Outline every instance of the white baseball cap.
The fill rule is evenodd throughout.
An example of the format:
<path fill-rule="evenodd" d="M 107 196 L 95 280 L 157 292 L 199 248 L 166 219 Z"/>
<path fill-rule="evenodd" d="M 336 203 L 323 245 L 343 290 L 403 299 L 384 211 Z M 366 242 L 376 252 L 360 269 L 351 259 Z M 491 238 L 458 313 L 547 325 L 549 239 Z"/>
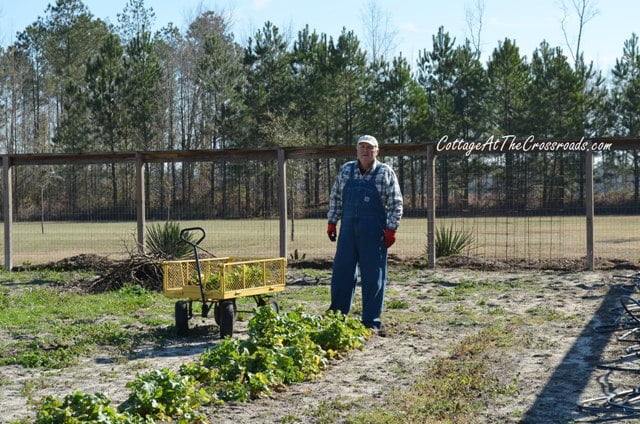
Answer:
<path fill-rule="evenodd" d="M 370 135 L 363 135 L 358 139 L 357 144 L 358 145 L 361 143 L 366 143 L 376 148 L 378 147 L 378 143 L 375 137 L 374 137 Z"/>

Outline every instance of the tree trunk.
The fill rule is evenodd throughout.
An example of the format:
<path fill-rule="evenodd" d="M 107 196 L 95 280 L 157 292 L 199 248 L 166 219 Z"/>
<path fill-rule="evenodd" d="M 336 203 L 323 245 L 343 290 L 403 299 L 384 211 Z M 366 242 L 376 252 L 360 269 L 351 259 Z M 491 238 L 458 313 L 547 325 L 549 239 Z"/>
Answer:
<path fill-rule="evenodd" d="M 269 207 L 270 187 L 269 180 L 268 176 L 266 172 L 263 172 L 262 178 L 264 198 L 263 199 L 263 216 L 267 216 L 267 212 Z"/>
<path fill-rule="evenodd" d="M 540 205 L 543 210 L 546 210 L 547 203 L 547 199 L 548 181 L 548 177 L 547 173 L 548 163 L 544 154 L 542 154 L 542 186 L 541 201 L 541 205 Z"/>
<path fill-rule="evenodd" d="M 514 203 L 514 153 L 505 153 L 505 175 L 504 179 L 505 197 L 505 201 L 504 206 L 505 210 L 509 211 L 513 209 Z"/>
<path fill-rule="evenodd" d="M 159 167 L 159 199 L 158 212 L 158 216 L 162 216 L 163 209 L 165 208 L 166 198 L 166 193 L 164 179 L 165 181 L 165 164 L 160 162 Z M 166 221 L 170 221 L 169 210 L 168 206 L 166 210 L 167 211 L 166 216 Z"/>
<path fill-rule="evenodd" d="M 441 161 L 440 174 L 441 197 L 440 200 L 440 207 L 443 212 L 448 212 L 449 206 L 449 159 L 444 155 Z"/>
<path fill-rule="evenodd" d="M 304 198 L 303 196 L 305 206 L 309 206 L 312 201 L 312 197 L 311 182 L 313 177 L 312 170 L 310 166 L 306 166 L 302 165 L 304 166 L 304 171 L 303 169 L 304 175 Z M 296 179 L 294 178 L 291 180 L 293 181 Z"/>
<path fill-rule="evenodd" d="M 112 205 L 114 209 L 114 211 L 117 206 L 117 185 L 116 170 L 115 163 L 111 163 L 111 167 L 110 165 L 111 170 L 112 192 Z"/>
<path fill-rule="evenodd" d="M 411 206 L 414 211 L 416 207 L 417 185 L 417 179 L 415 173 L 416 161 L 415 157 L 410 160 L 410 177 L 411 195 L 410 193 L 411 199 Z"/>
<path fill-rule="evenodd" d="M 559 173 L 557 183 L 557 204 L 560 210 L 564 210 L 565 198 L 565 158 L 563 152 L 560 151 L 558 161 L 559 159 Z"/>
<path fill-rule="evenodd" d="M 470 169 L 469 158 L 465 156 L 462 159 L 463 163 L 462 176 L 463 191 L 462 202 L 462 208 L 466 210 L 469 206 L 469 189 Z"/>
<path fill-rule="evenodd" d="M 315 168 L 314 189 L 314 198 L 313 202 L 315 208 L 316 207 L 320 204 L 320 176 L 321 166 L 320 159 L 314 159 Z"/>
<path fill-rule="evenodd" d="M 425 210 L 426 206 L 425 202 L 426 198 L 425 192 L 426 188 L 426 159 L 422 158 L 420 161 L 420 208 Z"/>
<path fill-rule="evenodd" d="M 215 212 L 216 204 L 215 199 L 216 195 L 215 191 L 216 187 L 215 180 L 215 162 L 211 162 L 210 167 L 210 195 L 209 193 L 210 212 L 209 217 L 212 218 L 215 216 Z"/>
<path fill-rule="evenodd" d="M 585 177 L 586 169 L 585 160 L 585 155 L 581 155 L 579 159 L 579 177 L 578 175 L 579 183 L 579 197 L 578 201 L 580 205 L 585 205 Z"/>
<path fill-rule="evenodd" d="M 187 176 L 187 181 L 185 193 L 186 197 L 183 204 L 187 211 L 191 211 L 192 199 L 192 190 L 193 176 L 193 172 L 192 163 L 183 164 L 187 171 L 186 178 Z"/>
<path fill-rule="evenodd" d="M 640 200 L 640 155 L 637 150 L 633 150 L 633 175 L 634 187 L 633 204 L 635 205 L 636 209 L 640 208 L 639 202 Z"/>
<path fill-rule="evenodd" d="M 247 214 L 252 215 L 250 211 L 251 211 L 252 207 L 251 202 L 252 195 L 251 190 L 251 182 L 248 178 L 244 178 L 245 183 L 245 187 L 244 199 L 245 207 L 243 208 L 245 215 L 246 218 Z"/>
<path fill-rule="evenodd" d="M 405 191 L 405 187 L 404 183 L 405 179 L 404 164 L 404 157 L 400 156 L 399 158 L 398 156 L 398 167 L 397 172 L 398 180 L 401 192 L 404 193 Z"/>
<path fill-rule="evenodd" d="M 175 162 L 172 162 L 171 165 L 171 193 L 170 208 L 174 208 L 177 204 L 177 179 L 178 179 L 176 170 L 176 166 Z M 169 213 L 166 214 L 169 215 Z"/>
<path fill-rule="evenodd" d="M 220 214 L 223 217 L 227 217 L 227 210 L 228 206 L 227 204 L 228 200 L 227 189 L 227 166 L 226 162 L 222 162 L 222 185 L 221 189 L 222 193 L 221 209 Z"/>

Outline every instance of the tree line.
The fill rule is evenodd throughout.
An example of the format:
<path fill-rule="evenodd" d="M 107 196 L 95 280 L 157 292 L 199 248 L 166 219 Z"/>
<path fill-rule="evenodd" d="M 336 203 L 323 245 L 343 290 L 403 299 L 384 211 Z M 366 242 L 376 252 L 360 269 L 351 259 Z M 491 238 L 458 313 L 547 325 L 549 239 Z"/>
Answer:
<path fill-rule="evenodd" d="M 18 33 L 14 44 L 0 48 L 0 144 L 6 153 L 180 150 L 352 144 L 359 134 L 371 133 L 384 143 L 417 143 L 436 140 L 445 135 L 472 140 L 511 134 L 521 137 L 558 138 L 637 136 L 640 123 L 640 48 L 637 34 L 629 34 L 608 79 L 591 63 L 586 63 L 578 47 L 569 59 L 561 48 L 542 41 L 529 57 L 509 38 L 499 41 L 484 64 L 477 40 L 456 41 L 442 26 L 412 64 L 401 54 L 388 58 L 377 47 L 368 52 L 353 31 L 345 29 L 335 38 L 306 26 L 290 36 L 268 21 L 247 40 L 235 40 L 227 15 L 203 9 L 182 31 L 170 23 L 153 33 L 155 14 L 140 0 L 129 0 L 115 25 L 94 17 L 81 0 L 57 0 L 41 17 Z M 584 157 L 559 153 L 506 153 L 493 157 L 478 155 L 442 156 L 437 159 L 438 208 L 442 211 L 491 207 L 513 210 L 574 207 L 584 200 Z M 146 169 L 147 181 L 158 189 L 147 190 L 148 204 L 163 209 L 171 205 L 189 210 L 204 185 L 216 207 L 214 215 L 225 216 L 232 204 L 252 217 L 272 213 L 276 204 L 273 167 L 254 164 L 255 171 L 223 163 L 172 164 Z M 99 195 L 91 188 L 83 192 L 94 196 L 96 207 L 116 208 L 131 201 L 132 169 L 114 164 L 99 168 L 92 177 L 73 165 L 58 172 L 67 210 L 79 208 L 79 195 L 99 179 Z M 624 192 L 618 200 L 623 205 L 640 205 L 640 152 L 633 150 L 608 153 L 597 160 L 600 187 Z M 321 209 L 338 163 L 320 158 L 297 165 L 300 184 L 295 187 L 296 199 L 309 210 Z M 424 190 L 424 159 L 399 157 L 393 160 L 410 208 L 421 208 Z M 38 206 L 38 181 L 52 177 L 50 172 L 23 173 L 32 188 L 16 193 L 16 204 Z M 490 205 L 478 201 L 485 193 L 492 193 Z"/>

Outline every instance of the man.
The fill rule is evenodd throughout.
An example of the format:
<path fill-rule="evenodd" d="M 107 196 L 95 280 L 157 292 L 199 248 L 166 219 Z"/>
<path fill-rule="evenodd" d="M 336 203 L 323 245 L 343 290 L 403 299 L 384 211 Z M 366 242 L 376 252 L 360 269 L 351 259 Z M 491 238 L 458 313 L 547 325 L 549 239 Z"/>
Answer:
<path fill-rule="evenodd" d="M 331 191 L 329 206 L 327 235 L 332 242 L 338 240 L 333 267 L 330 310 L 339 311 L 346 315 L 351 308 L 357 280 L 357 270 L 360 270 L 362 289 L 362 321 L 365 326 L 377 332 L 382 328 L 380 317 L 382 311 L 387 273 L 387 250 L 395 241 L 396 233 L 403 210 L 403 201 L 396 175 L 392 168 L 376 160 L 379 150 L 378 143 L 375 137 L 365 134 L 357 140 L 357 160 L 348 162 L 342 166 Z M 336 223 L 341 220 L 340 233 L 338 238 Z"/>

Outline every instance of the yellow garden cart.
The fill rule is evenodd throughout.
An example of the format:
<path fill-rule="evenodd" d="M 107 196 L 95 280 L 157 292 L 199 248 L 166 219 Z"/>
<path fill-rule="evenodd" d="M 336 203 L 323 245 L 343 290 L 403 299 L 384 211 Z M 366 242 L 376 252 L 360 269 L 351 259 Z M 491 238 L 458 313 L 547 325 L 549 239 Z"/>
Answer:
<path fill-rule="evenodd" d="M 178 335 L 187 335 L 189 330 L 189 319 L 193 317 L 193 302 L 202 302 L 201 316 L 206 318 L 213 307 L 215 323 L 220 326 L 220 337 L 232 336 L 237 309 L 236 298 L 247 296 L 253 296 L 258 306 L 269 304 L 278 312 L 278 303 L 269 299 L 270 295 L 285 289 L 286 258 L 240 260 L 227 257 L 199 259 L 199 245 L 205 237 L 205 230 L 200 227 L 192 227 L 181 230 L 180 239 L 194 248 L 194 259 L 184 260 L 166 261 L 162 263 L 163 275 L 163 292 L 166 297 L 181 299 L 175 303 L 175 322 Z M 200 236 L 194 243 L 184 236 L 190 232 L 199 232 Z"/>

